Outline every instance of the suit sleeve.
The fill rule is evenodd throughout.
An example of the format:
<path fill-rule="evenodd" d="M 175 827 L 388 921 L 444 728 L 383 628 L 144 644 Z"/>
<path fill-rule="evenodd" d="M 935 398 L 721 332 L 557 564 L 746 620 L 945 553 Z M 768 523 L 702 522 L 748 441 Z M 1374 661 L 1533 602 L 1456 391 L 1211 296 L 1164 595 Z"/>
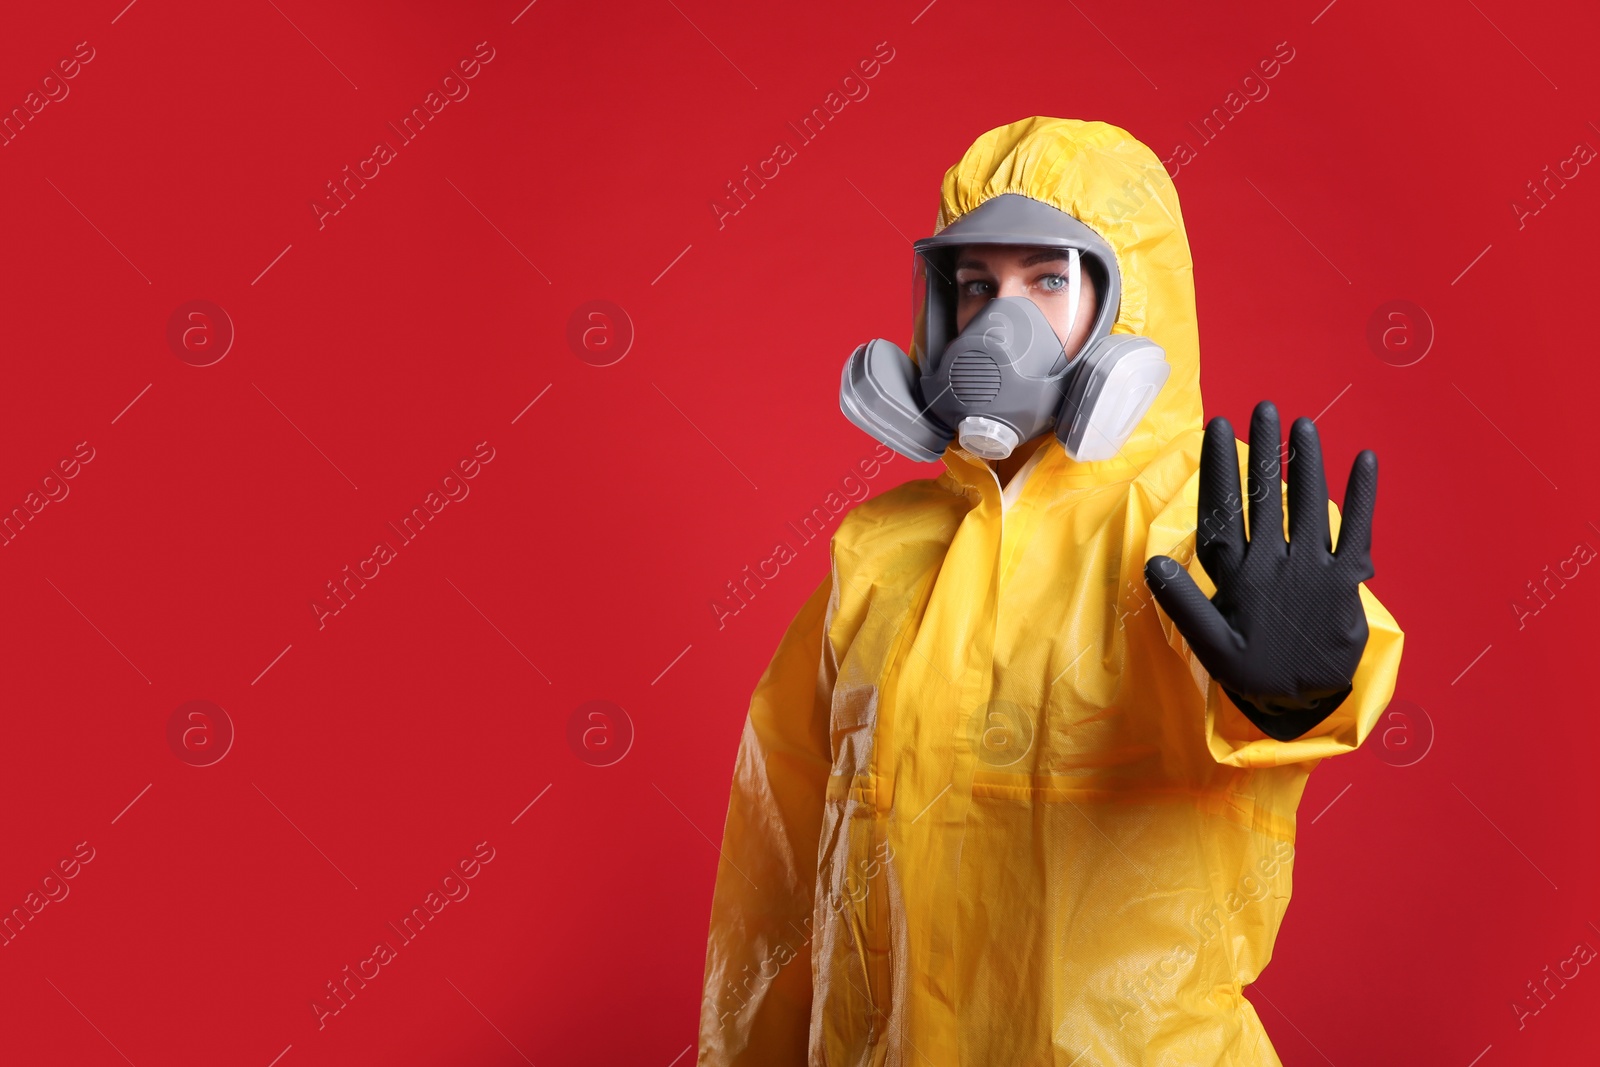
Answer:
<path fill-rule="evenodd" d="M 829 723 L 835 665 L 826 633 L 831 612 L 833 581 L 831 574 L 811 595 L 790 626 L 754 692 L 738 750 L 716 878 L 708 942 L 699 1037 L 700 1066 L 766 1065 L 803 1067 L 806 1062 L 812 998 L 811 937 L 819 839 L 832 760 Z"/>
<path fill-rule="evenodd" d="M 1207 674 L 1166 614 L 1159 613 L 1170 644 L 1185 656 L 1196 682 L 1204 688 L 1206 740 L 1212 756 L 1219 764 L 1244 768 L 1268 767 L 1322 759 L 1357 749 L 1377 724 L 1395 689 L 1405 636 L 1391 614 L 1363 582 L 1359 591 L 1369 629 L 1368 642 L 1354 676 L 1352 692 L 1336 710 L 1306 734 L 1287 742 L 1270 739 L 1224 694 L 1219 684 Z M 1216 592 L 1194 552 L 1199 482 L 1196 472 L 1158 515 L 1150 527 L 1148 554 L 1162 552 L 1185 564 L 1189 574 L 1208 597 Z M 1340 509 L 1329 501 L 1330 533 L 1336 545 L 1340 527 Z M 1285 497 L 1283 511 L 1287 528 L 1287 485 L 1280 482 Z M 1242 469 L 1248 447 L 1240 443 Z"/>

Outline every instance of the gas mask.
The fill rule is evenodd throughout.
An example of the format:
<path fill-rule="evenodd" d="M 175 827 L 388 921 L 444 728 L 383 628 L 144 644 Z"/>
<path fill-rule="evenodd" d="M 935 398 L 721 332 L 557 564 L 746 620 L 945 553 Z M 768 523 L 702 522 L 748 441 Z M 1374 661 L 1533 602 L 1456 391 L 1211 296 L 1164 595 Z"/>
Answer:
<path fill-rule="evenodd" d="M 918 461 L 936 461 L 954 439 L 971 454 L 990 460 L 1005 458 L 1019 445 L 1052 428 L 1071 458 L 1084 462 L 1114 458 L 1167 380 L 1170 368 L 1159 345 L 1139 335 L 1110 333 L 1120 305 L 1120 271 L 1110 245 L 1084 223 L 1048 204 L 1017 194 L 1000 194 L 914 247 L 916 268 L 913 286 L 914 357 L 881 337 L 857 348 L 846 363 L 841 382 L 841 410 L 857 427 L 901 454 Z M 1068 303 L 1074 318 L 1086 272 L 1099 289 L 1099 305 L 1094 324 L 1079 350 L 1069 353 L 1040 308 L 1027 296 L 990 299 L 958 335 L 955 330 L 957 303 L 954 264 L 960 246 L 1000 244 L 1064 250 L 1067 259 Z"/>

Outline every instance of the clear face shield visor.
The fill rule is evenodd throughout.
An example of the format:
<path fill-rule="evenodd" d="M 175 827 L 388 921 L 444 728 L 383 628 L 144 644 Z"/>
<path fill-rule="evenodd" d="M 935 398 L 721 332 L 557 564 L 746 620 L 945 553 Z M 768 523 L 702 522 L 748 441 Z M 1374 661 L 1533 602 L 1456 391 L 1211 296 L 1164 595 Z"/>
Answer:
<path fill-rule="evenodd" d="M 975 244 L 1057 250 L 1069 257 L 1062 272 L 1067 278 L 1070 313 L 1057 332 L 1067 337 L 1078 324 L 1078 298 L 1084 283 L 1095 286 L 1099 303 L 1089 335 L 1089 344 L 1111 332 L 1120 305 L 1121 275 L 1114 251 L 1097 232 L 1064 211 L 1017 194 L 1002 194 L 986 201 L 933 236 L 915 241 L 911 299 L 914 328 L 912 354 L 923 374 L 936 367 L 946 347 L 956 338 L 959 293 L 954 272 L 962 249 Z"/>
<path fill-rule="evenodd" d="M 1083 285 L 1087 284 L 1079 248 L 1064 248 L 1061 273 L 1065 280 L 1066 322 L 1050 325 L 1055 347 L 1062 360 L 1052 360 L 1044 369 L 1021 357 L 1051 343 L 1051 338 L 1040 337 L 1036 346 L 1031 317 L 1019 327 L 1009 319 L 986 314 L 980 307 L 963 329 L 958 331 L 961 293 L 956 280 L 955 265 L 962 246 L 952 246 L 944 250 L 913 254 L 913 270 L 911 286 L 911 320 L 914 324 L 912 356 L 925 372 L 931 371 L 942 354 L 928 351 L 929 273 L 938 279 L 934 299 L 937 303 L 934 335 L 943 337 L 946 345 L 970 331 L 982 330 L 1000 360 L 1026 377 L 1042 379 L 1056 376 L 1080 356 L 1087 343 L 1080 343 L 1077 351 L 1065 352 L 1065 344 L 1078 326 Z M 1051 310 L 1040 305 L 1042 316 Z"/>

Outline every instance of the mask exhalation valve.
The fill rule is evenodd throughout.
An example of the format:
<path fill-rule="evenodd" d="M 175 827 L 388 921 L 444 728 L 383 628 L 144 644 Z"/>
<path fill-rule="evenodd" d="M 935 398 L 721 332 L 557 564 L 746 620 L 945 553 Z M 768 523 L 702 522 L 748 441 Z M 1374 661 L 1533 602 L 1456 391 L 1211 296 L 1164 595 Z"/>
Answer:
<path fill-rule="evenodd" d="M 987 460 L 999 460 L 1008 457 L 1019 443 L 1019 436 L 1013 429 L 1004 423 L 983 416 L 969 416 L 962 419 L 958 426 L 958 439 L 961 447 L 979 458 Z"/>

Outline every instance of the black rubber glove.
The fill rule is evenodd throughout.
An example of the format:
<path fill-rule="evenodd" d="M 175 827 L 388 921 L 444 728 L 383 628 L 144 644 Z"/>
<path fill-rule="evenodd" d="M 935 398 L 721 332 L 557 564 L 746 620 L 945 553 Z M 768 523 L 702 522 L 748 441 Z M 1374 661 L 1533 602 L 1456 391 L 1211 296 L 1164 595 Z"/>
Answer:
<path fill-rule="evenodd" d="M 1196 553 L 1218 591 L 1209 601 L 1177 561 L 1159 554 L 1146 561 L 1145 576 L 1153 594 L 1186 639 L 1197 658 L 1238 707 L 1270 738 L 1290 741 L 1315 727 L 1344 701 L 1369 637 L 1357 584 L 1372 577 L 1370 537 L 1378 464 L 1371 450 L 1358 454 L 1346 488 L 1338 552 L 1331 551 L 1325 477 L 1315 424 L 1302 417 L 1293 424 L 1288 474 L 1289 540 L 1284 541 L 1280 482 L 1279 421 L 1275 405 L 1263 400 L 1252 415 L 1248 467 L 1250 488 L 1249 539 L 1245 536 L 1234 433 L 1226 419 L 1216 417 L 1207 424 L 1200 465 Z"/>

